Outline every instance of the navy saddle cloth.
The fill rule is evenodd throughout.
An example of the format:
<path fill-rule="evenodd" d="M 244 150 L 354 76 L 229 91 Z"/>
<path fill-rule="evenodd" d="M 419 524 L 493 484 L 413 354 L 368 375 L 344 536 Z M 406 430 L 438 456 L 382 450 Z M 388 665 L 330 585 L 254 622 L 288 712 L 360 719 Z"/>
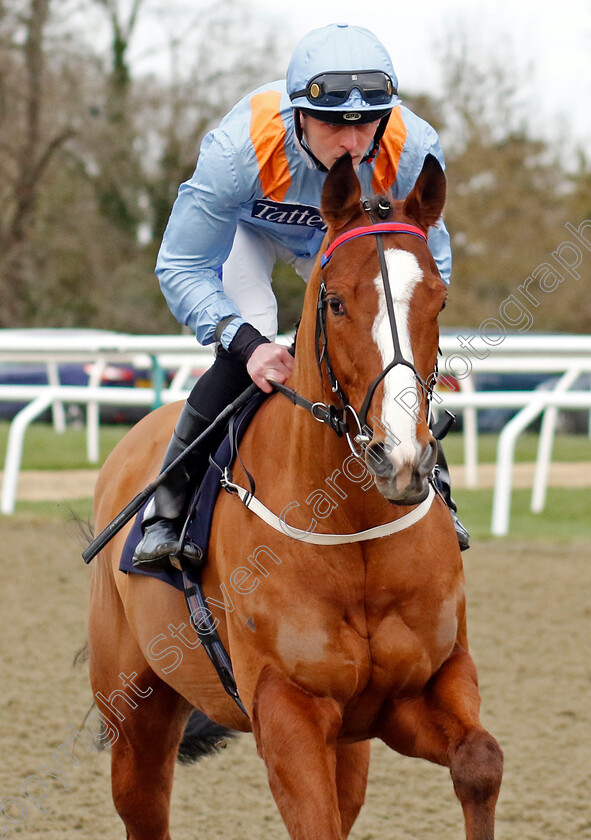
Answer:
<path fill-rule="evenodd" d="M 201 548 L 206 559 L 210 532 L 214 509 L 221 486 L 220 481 L 223 470 L 230 466 L 236 454 L 236 449 L 254 414 L 268 395 L 262 392 L 253 397 L 231 424 L 229 434 L 226 434 L 213 459 L 215 463 L 210 465 L 191 506 L 187 536 Z M 145 509 L 152 498 L 151 496 L 138 513 L 124 546 L 119 567 L 122 572 L 153 576 L 182 591 L 183 587 L 182 572 L 171 566 L 165 571 L 147 571 L 133 566 L 132 559 L 135 548 L 142 536 L 141 525 Z"/>

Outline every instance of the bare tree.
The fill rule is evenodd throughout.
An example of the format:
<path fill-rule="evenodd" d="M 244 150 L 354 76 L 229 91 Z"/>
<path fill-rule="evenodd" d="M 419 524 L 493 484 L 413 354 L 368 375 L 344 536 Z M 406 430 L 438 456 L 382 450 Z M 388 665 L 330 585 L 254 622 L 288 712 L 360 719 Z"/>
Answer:
<path fill-rule="evenodd" d="M 0 313 L 0 325 L 12 324 L 20 319 L 25 311 L 28 293 L 27 260 L 26 246 L 30 232 L 34 224 L 41 184 L 46 171 L 56 153 L 73 133 L 71 127 L 66 126 L 51 133 L 45 132 L 42 123 L 45 71 L 45 52 L 44 41 L 51 0 L 31 0 L 28 10 L 20 19 L 24 34 L 22 45 L 18 42 L 18 32 L 13 33 L 14 38 L 5 46 L 2 73 L 0 124 L 6 125 L 20 109 L 18 130 L 4 133 L 10 139 L 3 141 L 2 150 L 10 163 L 4 168 L 7 175 L 10 192 L 0 217 L 0 282 L 2 286 L 4 304 Z M 22 78 L 22 93 L 16 87 L 18 78 Z"/>
<path fill-rule="evenodd" d="M 275 74 L 269 67 L 273 51 L 262 35 L 265 26 L 249 24 L 248 12 L 238 0 L 199 0 L 188 10 L 173 0 L 26 0 L 0 0 L 0 201 L 0 326 L 93 326 L 130 331 L 167 330 L 176 328 L 152 274 L 157 246 L 179 184 L 193 169 L 202 136 L 243 93 Z M 146 43 L 146 21 L 148 33 L 170 32 L 156 44 Z"/>
<path fill-rule="evenodd" d="M 105 81 L 102 114 L 103 118 L 96 138 L 95 153 L 99 171 L 94 181 L 101 213 L 114 224 L 132 234 L 136 232 L 139 220 L 137 207 L 140 172 L 134 149 L 136 132 L 134 122 L 133 106 L 130 100 L 132 89 L 131 71 L 129 61 L 129 49 L 138 23 L 140 11 L 145 0 L 134 0 L 128 12 L 124 12 L 120 0 L 94 0 L 106 12 L 111 35 L 109 64 Z"/>
<path fill-rule="evenodd" d="M 487 319 L 499 317 L 499 309 L 539 265 L 548 261 L 564 234 L 563 224 L 569 219 L 569 197 L 568 176 L 556 148 L 545 138 L 535 135 L 528 124 L 528 113 L 520 100 L 521 80 L 512 65 L 473 55 L 464 42 L 445 55 L 443 70 L 446 94 L 444 115 L 447 122 L 442 131 L 446 150 L 448 185 L 446 219 L 452 239 L 454 262 L 450 299 L 444 318 L 447 323 L 477 326 Z M 574 329 L 580 313 L 567 313 L 565 286 L 552 296 L 552 305 L 535 307 L 532 329 Z"/>

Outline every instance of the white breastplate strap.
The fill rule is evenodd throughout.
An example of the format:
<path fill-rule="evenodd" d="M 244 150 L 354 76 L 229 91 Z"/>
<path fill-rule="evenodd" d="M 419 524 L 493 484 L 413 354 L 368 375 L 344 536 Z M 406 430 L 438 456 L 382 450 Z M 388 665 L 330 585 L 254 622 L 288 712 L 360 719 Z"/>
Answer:
<path fill-rule="evenodd" d="M 428 513 L 436 493 L 430 484 L 427 497 L 413 510 L 407 514 L 393 521 L 362 531 L 349 534 L 321 534 L 292 527 L 279 517 L 273 513 L 248 491 L 241 486 L 225 480 L 222 485 L 231 492 L 235 492 L 249 509 L 270 526 L 283 534 L 299 541 L 319 545 L 336 545 L 366 541 L 390 535 L 402 531 L 421 520 Z"/>

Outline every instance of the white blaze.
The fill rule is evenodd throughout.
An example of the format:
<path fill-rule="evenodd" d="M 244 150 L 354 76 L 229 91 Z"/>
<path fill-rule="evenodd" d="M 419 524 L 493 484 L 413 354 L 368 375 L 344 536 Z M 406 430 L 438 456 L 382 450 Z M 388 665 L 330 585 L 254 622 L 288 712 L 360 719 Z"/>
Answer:
<path fill-rule="evenodd" d="M 384 394 L 380 421 L 385 428 L 393 437 L 388 448 L 392 447 L 392 457 L 396 465 L 413 462 L 420 448 L 417 442 L 415 413 L 417 406 L 417 393 L 416 380 L 412 370 L 407 365 L 395 365 L 383 380 Z M 423 274 L 414 255 L 404 250 L 392 249 L 385 253 L 399 341 L 403 359 L 414 364 L 408 324 L 410 304 L 416 285 L 423 280 Z M 394 348 L 391 323 L 388 314 L 383 280 L 380 273 L 374 280 L 378 293 L 378 311 L 372 330 L 372 336 L 380 352 L 384 370 L 394 359 Z M 377 412 L 378 406 L 374 405 L 373 410 Z M 394 445 L 397 438 L 401 443 Z"/>

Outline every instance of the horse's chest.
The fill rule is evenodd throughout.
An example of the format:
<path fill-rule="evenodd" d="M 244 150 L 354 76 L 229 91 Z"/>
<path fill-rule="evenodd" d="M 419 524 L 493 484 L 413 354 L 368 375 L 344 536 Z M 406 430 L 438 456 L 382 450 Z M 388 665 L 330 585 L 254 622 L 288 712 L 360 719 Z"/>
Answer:
<path fill-rule="evenodd" d="M 463 586 L 438 599 L 429 598 L 406 602 L 393 600 L 389 608 L 378 610 L 368 621 L 372 667 L 372 684 L 390 692 L 420 690 L 450 655 L 456 642 L 461 612 L 463 608 Z"/>
<path fill-rule="evenodd" d="M 285 616 L 276 624 L 273 642 L 273 655 L 290 677 L 310 691 L 335 696 L 345 700 L 355 695 L 369 680 L 370 665 L 366 640 L 360 634 L 356 624 L 343 616 L 337 621 L 326 622 L 318 621 L 311 613 L 307 619 L 304 609 L 295 621 L 292 616 Z"/>

